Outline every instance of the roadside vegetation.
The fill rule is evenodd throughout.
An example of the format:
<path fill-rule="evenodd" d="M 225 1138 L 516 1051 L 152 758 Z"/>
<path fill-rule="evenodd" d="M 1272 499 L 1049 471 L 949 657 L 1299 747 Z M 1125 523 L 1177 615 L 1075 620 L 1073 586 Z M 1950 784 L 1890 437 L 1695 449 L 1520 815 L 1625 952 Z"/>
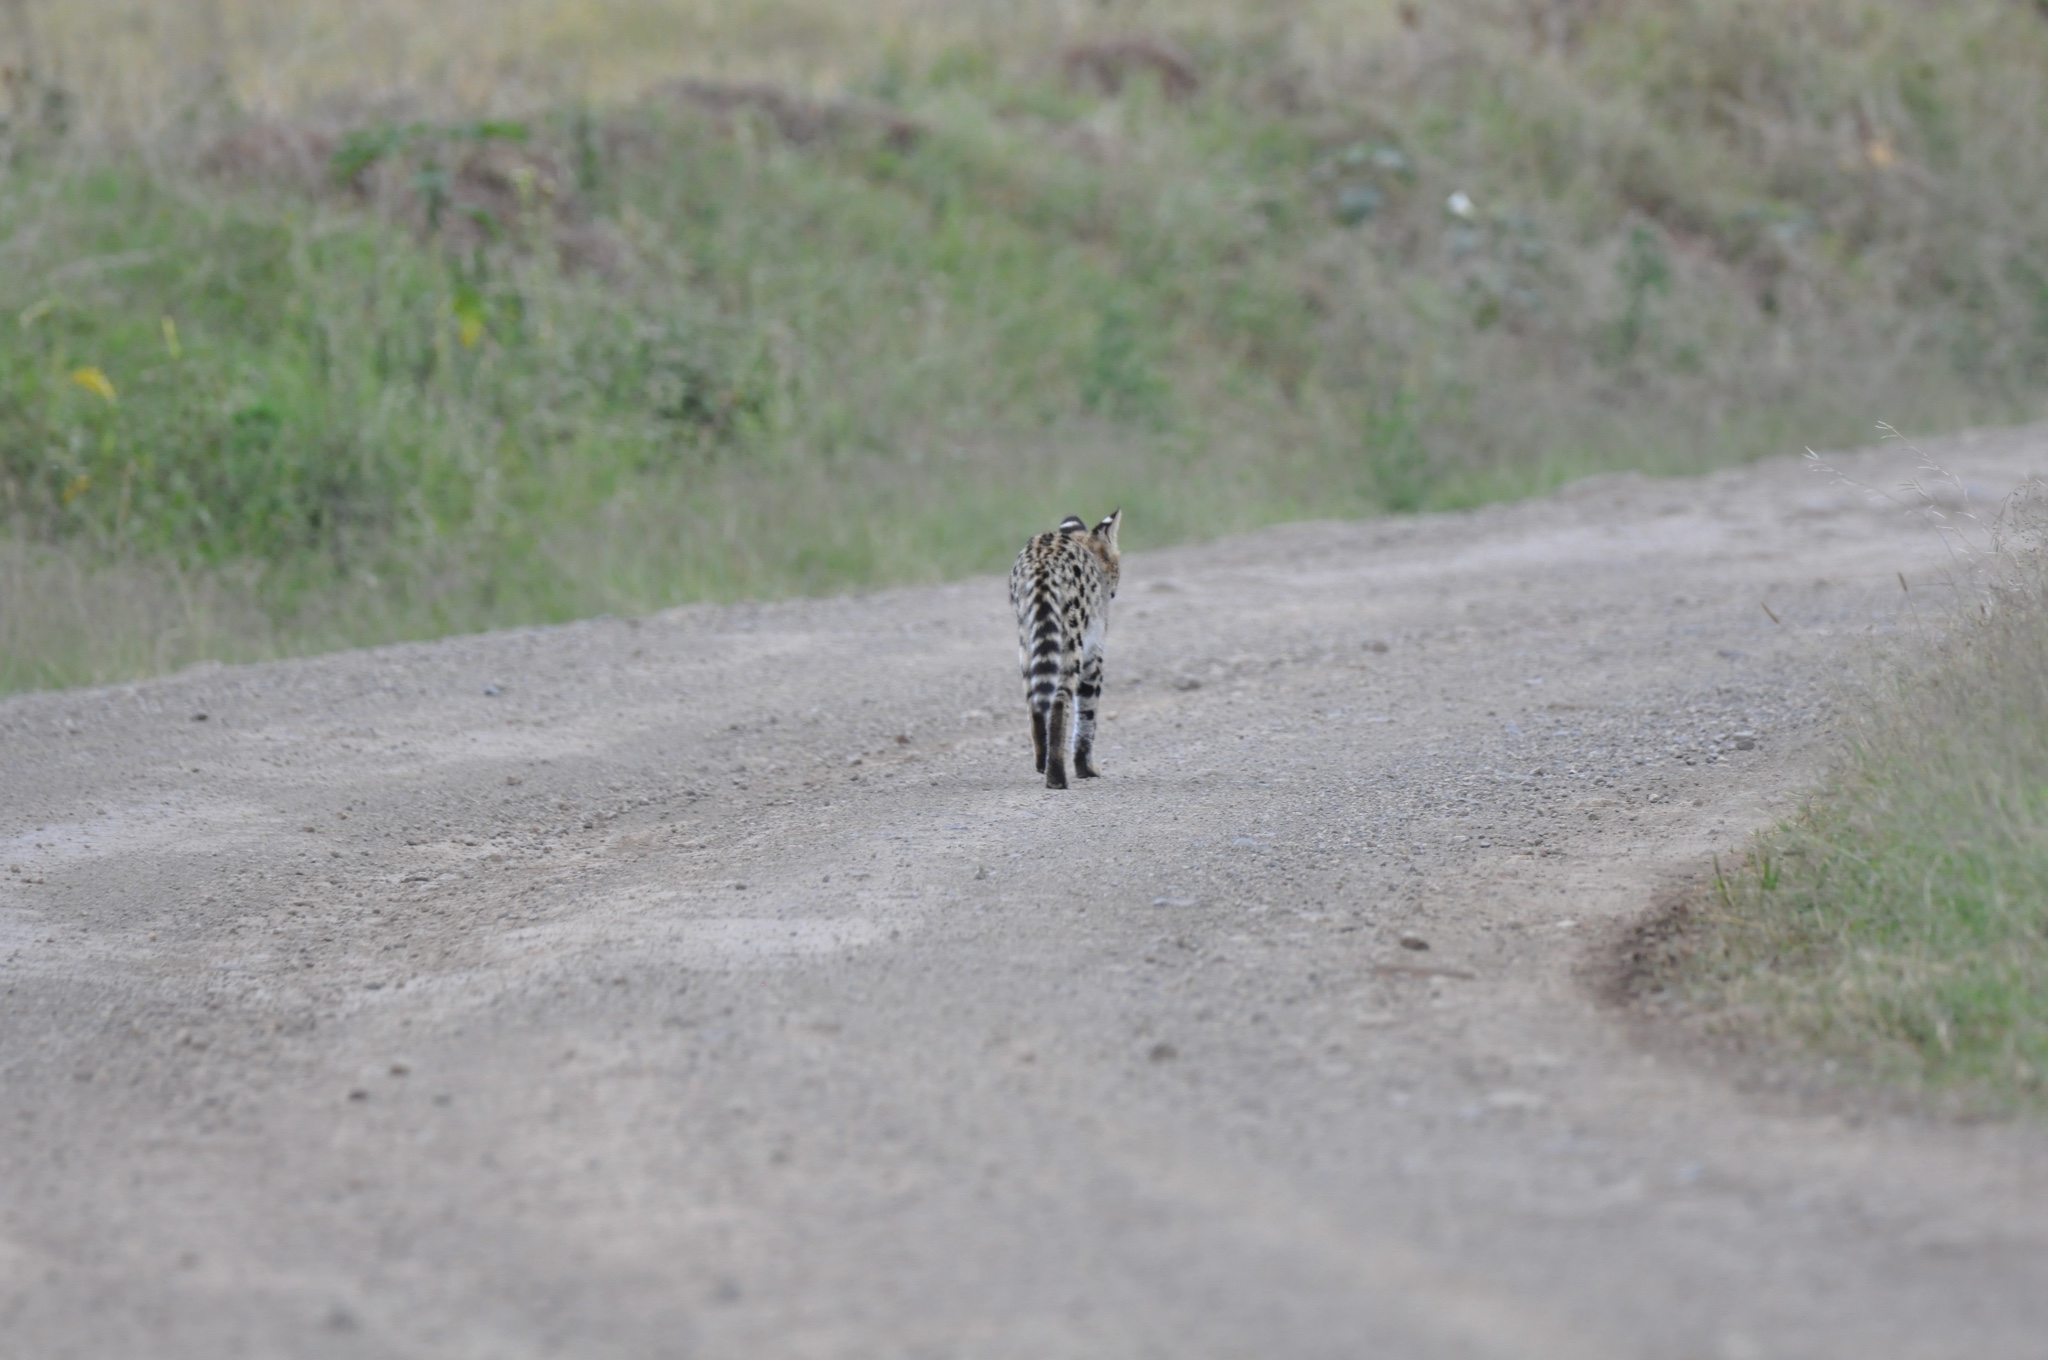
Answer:
<path fill-rule="evenodd" d="M 314 0 L 14 0 L 0 10 L 7 60 L 0 152 L 0 689 L 102 681 L 185 665 L 664 605 L 929 580 L 999 567 L 1033 528 L 1121 504 L 1140 546 L 1299 518 L 1468 505 L 1611 467 L 1674 471 L 1861 438 L 1877 418 L 1920 429 L 2042 415 L 2048 374 L 2048 14 L 2015 0 L 1508 0 L 1429 4 L 1109 4 L 1069 15 L 975 4 L 529 0 L 424 6 Z"/>
<path fill-rule="evenodd" d="M 1977 1111 L 2048 1105 L 2048 561 L 2040 553 L 2044 508 L 2037 488 L 2007 519 L 2018 539 L 1992 559 L 1955 614 L 1939 609 L 1927 625 L 1942 632 L 1930 647 L 1872 670 L 1843 706 L 1843 751 L 1836 768 L 1797 817 L 1759 838 L 1738 863 L 1721 863 L 1711 886 L 1686 906 L 1671 946 L 1647 981 L 1695 1007 L 1707 1028 L 1777 1046 L 1793 1041 L 1856 1081 L 1880 1080 L 1918 1092 L 1938 1106 Z"/>

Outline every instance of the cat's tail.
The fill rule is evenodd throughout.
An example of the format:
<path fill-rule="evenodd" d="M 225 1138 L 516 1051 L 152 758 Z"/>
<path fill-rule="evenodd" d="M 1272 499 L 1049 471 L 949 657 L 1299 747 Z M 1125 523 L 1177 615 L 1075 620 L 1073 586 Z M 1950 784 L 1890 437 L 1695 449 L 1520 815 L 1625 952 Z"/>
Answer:
<path fill-rule="evenodd" d="M 1047 590 L 1033 591 L 1028 610 L 1020 621 L 1020 654 L 1023 660 L 1023 678 L 1028 706 L 1034 714 L 1044 714 L 1050 711 L 1058 687 L 1066 649 L 1062 621 L 1056 603 Z"/>
<path fill-rule="evenodd" d="M 1056 600 L 1043 584 L 1037 584 L 1028 597 L 1027 607 L 1019 611 L 1020 652 L 1027 705 L 1030 713 L 1036 768 L 1054 788 L 1065 786 L 1065 747 L 1071 720 L 1061 700 L 1070 657 L 1062 619 Z"/>

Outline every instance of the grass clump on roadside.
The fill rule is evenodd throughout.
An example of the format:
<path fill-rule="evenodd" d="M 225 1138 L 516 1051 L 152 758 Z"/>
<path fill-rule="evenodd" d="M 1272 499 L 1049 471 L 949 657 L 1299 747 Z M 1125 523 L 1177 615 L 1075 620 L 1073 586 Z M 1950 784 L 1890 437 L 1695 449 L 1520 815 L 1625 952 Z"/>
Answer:
<path fill-rule="evenodd" d="M 2048 564 L 2037 554 L 2023 561 L 1926 656 L 1871 682 L 1845 714 L 1846 747 L 1837 771 L 1794 820 L 1759 838 L 1738 866 L 1724 866 L 1686 918 L 1690 931 L 1663 979 L 1738 1029 L 1795 1041 L 1863 1076 L 1908 1087 L 1965 1107 L 2048 1106 Z"/>
<path fill-rule="evenodd" d="M 1125 6 L 1084 26 L 976 5 L 553 0 L 396 6 L 75 0 L 18 6 L 0 139 L 0 545 L 17 604 L 0 611 L 0 689 L 106 679 L 210 656 L 235 658 L 711 599 L 821 591 L 997 570 L 1023 535 L 1071 510 L 1124 505 L 1140 544 L 1201 537 L 1297 517 L 1464 506 L 1616 466 L 1676 472 L 1861 434 L 1874 414 L 1921 428 L 2035 416 L 2048 392 L 2048 246 L 2035 207 L 2048 189 L 2048 25 L 2019 5 L 1637 0 L 1601 6 Z"/>

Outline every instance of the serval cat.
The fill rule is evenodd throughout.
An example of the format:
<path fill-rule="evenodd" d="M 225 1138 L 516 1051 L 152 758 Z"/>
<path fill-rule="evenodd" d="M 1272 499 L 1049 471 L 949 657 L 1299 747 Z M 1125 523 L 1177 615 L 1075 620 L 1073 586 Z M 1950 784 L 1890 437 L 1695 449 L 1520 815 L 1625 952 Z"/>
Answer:
<path fill-rule="evenodd" d="M 1109 604 L 1116 594 L 1119 577 L 1118 533 L 1120 509 L 1090 529 L 1082 519 L 1069 515 L 1056 530 L 1034 536 L 1019 554 L 1010 578 L 1010 598 L 1018 620 L 1020 664 L 1031 721 L 1036 764 L 1049 788 L 1066 788 L 1069 746 L 1076 777 L 1094 778 L 1093 751 Z"/>

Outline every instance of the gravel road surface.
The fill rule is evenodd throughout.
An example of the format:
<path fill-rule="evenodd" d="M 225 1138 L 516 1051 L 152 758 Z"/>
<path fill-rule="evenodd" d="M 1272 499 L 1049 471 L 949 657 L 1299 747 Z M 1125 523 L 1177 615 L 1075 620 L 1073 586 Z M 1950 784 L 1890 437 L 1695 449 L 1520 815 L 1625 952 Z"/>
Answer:
<path fill-rule="evenodd" d="M 1881 1113 L 1685 1057 L 1600 1000 L 1587 976 L 1662 886 L 1796 805 L 1845 667 L 1872 634 L 1909 640 L 1951 560 L 1930 521 L 1785 461 L 1694 481 L 1600 478 L 1541 500 L 1467 513 L 1288 527 L 1206 546 L 1129 554 L 1111 629 L 1099 779 L 1053 794 L 1033 777 L 1003 581 L 525 630 L 0 701 L 0 1354 L 10 1357 L 1701 1357 L 2033 1357 L 2048 1354 L 2048 1132 Z M 2048 463 L 2048 428 L 1960 436 L 1933 449 L 1984 504 Z M 1897 447 L 1835 460 L 1869 485 L 1895 487 L 1915 460 Z"/>

